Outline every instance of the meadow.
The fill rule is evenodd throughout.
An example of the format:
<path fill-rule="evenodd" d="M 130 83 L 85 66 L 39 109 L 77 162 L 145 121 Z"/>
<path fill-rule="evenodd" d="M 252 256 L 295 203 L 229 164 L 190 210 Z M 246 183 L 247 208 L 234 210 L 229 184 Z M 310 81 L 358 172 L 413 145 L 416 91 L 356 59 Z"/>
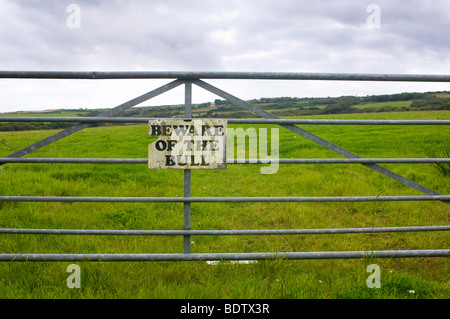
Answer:
<path fill-rule="evenodd" d="M 66 283 L 68 262 L 0 262 L 0 298 L 183 298 L 286 298 L 291 299 L 308 298 L 446 299 L 450 297 L 449 258 L 363 258 L 348 260 L 268 260 L 248 264 L 193 262 L 78 262 L 81 269 L 81 288 L 69 289 Z M 191 229 L 283 229 L 449 225 L 449 206 L 440 202 L 362 202 L 358 203 L 192 203 Z M 351 164 L 330 164 L 280 165 L 276 174 L 262 175 L 258 164 L 233 164 L 222 170 L 192 171 L 192 196 L 348 196 L 423 195 L 418 192 L 360 165 Z M 102 164 L 7 164 L 0 167 L 0 195 L 72 196 L 183 196 L 183 172 L 178 170 L 150 170 L 144 165 Z M 0 228 L 123 229 L 183 229 L 183 203 L 62 203 L 0 202 Z M 196 236 L 191 238 L 192 253 L 323 251 L 420 249 L 448 249 L 449 237 L 448 232 L 416 232 L 409 233 L 243 236 Z M 427 150 L 441 147 L 450 148 L 450 128 L 446 126 L 353 126 L 304 125 L 306 129 L 363 157 L 427 157 Z M 183 253 L 183 237 L 136 236 L 36 235 L 0 234 L 0 253 Z M 91 127 L 32 153 L 27 157 L 147 158 L 148 144 L 153 141 L 146 125 Z M 450 178 L 430 164 L 380 164 L 442 194 L 450 194 Z M 280 158 L 332 158 L 341 156 L 280 127 Z M 370 119 L 450 119 L 449 111 L 374 113 L 323 115 L 312 118 Z M 1 132 L 0 157 L 57 132 L 49 130 L 40 131 Z M 365 282 L 368 277 L 367 266 L 377 264 L 381 270 L 381 288 L 369 288 Z M 257 125 L 253 127 L 275 127 Z"/>
<path fill-rule="evenodd" d="M 410 101 L 390 101 L 388 102 L 382 102 L 368 103 L 356 105 L 353 106 L 353 108 L 362 109 L 374 108 L 391 107 L 408 107 L 410 106 L 412 102 Z"/>

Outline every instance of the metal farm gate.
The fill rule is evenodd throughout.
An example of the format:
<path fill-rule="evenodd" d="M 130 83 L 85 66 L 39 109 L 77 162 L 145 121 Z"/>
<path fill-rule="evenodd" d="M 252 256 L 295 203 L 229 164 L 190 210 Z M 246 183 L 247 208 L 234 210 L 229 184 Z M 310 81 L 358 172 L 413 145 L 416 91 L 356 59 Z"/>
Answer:
<path fill-rule="evenodd" d="M 1 194 L 0 201 L 9 202 L 179 202 L 184 204 L 184 228 L 180 230 L 97 230 L 75 229 L 32 229 L 6 228 L 0 229 L 0 234 L 136 235 L 155 236 L 184 236 L 184 253 L 146 254 L 0 254 L 0 261 L 160 261 L 205 260 L 210 261 L 231 260 L 294 259 L 339 259 L 373 257 L 382 258 L 409 257 L 450 257 L 450 249 L 416 250 L 342 251 L 242 253 L 190 253 L 191 236 L 244 235 L 275 235 L 332 234 L 445 231 L 450 230 L 450 225 L 444 226 L 388 227 L 307 229 L 215 230 L 191 230 L 191 203 L 232 202 L 347 202 L 414 201 L 441 201 L 450 205 L 450 196 L 441 194 L 378 165 L 382 163 L 450 163 L 450 158 L 364 158 L 303 129 L 296 125 L 450 125 L 450 120 L 331 120 L 281 119 L 204 81 L 204 79 L 289 80 L 368 81 L 450 82 L 450 75 L 402 75 L 299 73 L 190 72 L 56 72 L 0 71 L 0 78 L 33 79 L 175 79 L 169 83 L 109 110 L 94 117 L 0 117 L 0 122 L 74 122 L 73 126 L 0 159 L 0 165 L 11 163 L 69 163 L 122 164 L 147 164 L 147 158 L 128 159 L 118 158 L 32 158 L 23 156 L 88 127 L 95 123 L 105 122 L 118 123 L 148 123 L 149 118 L 117 117 L 121 112 L 181 85 L 185 86 L 185 119 L 192 119 L 192 83 L 244 109 L 252 112 L 262 119 L 226 119 L 231 124 L 276 124 L 337 153 L 346 157 L 333 159 L 279 159 L 279 164 L 360 164 L 424 194 L 419 196 L 364 196 L 342 197 L 191 197 L 191 170 L 184 170 L 184 197 L 72 197 L 50 196 L 14 196 Z M 239 159 L 228 159 L 227 164 L 240 163 Z M 245 159 L 245 163 L 250 163 L 250 159 Z M 259 158 L 256 163 L 264 163 Z"/>

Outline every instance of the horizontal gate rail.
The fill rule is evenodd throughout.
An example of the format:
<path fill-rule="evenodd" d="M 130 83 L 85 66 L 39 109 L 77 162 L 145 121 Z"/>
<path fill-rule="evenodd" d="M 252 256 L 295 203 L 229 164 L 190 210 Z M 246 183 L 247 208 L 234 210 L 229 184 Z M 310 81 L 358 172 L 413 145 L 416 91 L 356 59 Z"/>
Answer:
<path fill-rule="evenodd" d="M 450 125 L 450 120 L 342 120 L 298 119 L 239 119 L 213 118 L 217 120 L 225 120 L 230 124 L 273 124 L 310 125 Z M 104 122 L 117 123 L 147 123 L 151 120 L 161 119 L 163 118 L 150 118 L 128 117 L 0 117 L 0 122 L 69 122 L 92 123 L 100 123 Z M 169 118 L 172 120 L 187 120 L 184 118 Z"/>
<path fill-rule="evenodd" d="M 0 196 L 0 202 L 89 202 L 115 202 L 128 203 L 132 202 L 136 203 L 163 202 L 176 202 L 185 203 L 202 202 L 206 203 L 229 202 L 374 202 L 397 201 L 450 201 L 450 195 L 422 195 L 414 196 L 350 196 L 328 197 L 101 197 L 49 196 Z"/>
<path fill-rule="evenodd" d="M 450 75 L 410 74 L 366 74 L 344 73 L 315 73 L 293 72 L 193 72 L 150 72 L 146 71 L 128 72 L 117 72 L 79 71 L 81 72 L 65 71 L 0 71 L 0 78 L 33 79 L 83 79 L 90 80 L 113 79 L 171 79 L 190 80 L 201 79 L 266 80 L 317 80 L 340 81 L 379 81 L 424 82 L 450 82 Z"/>
<path fill-rule="evenodd" d="M 385 163 L 408 163 L 412 164 L 427 163 L 450 163 L 450 158 L 352 158 L 348 159 L 334 158 L 327 158 L 283 159 L 263 159 L 259 158 L 253 159 L 241 158 L 243 159 L 227 159 L 227 164 L 267 164 L 270 162 L 276 162 L 280 164 L 340 164 Z M 57 164 L 148 164 L 148 159 L 144 158 L 14 158 L 4 157 L 0 159 L 0 163 L 33 163 L 42 164 L 46 163 Z"/>
<path fill-rule="evenodd" d="M 394 250 L 352 251 L 308 252 L 274 252 L 252 253 L 199 253 L 179 254 L 175 253 L 165 254 L 8 254 L 0 255 L 0 261 L 76 261 L 80 262 L 87 261 L 168 261 L 217 261 L 240 260 L 270 260 L 277 259 L 296 260 L 319 259 L 351 259 L 374 258 L 437 257 L 450 257 L 450 250 L 442 249 L 436 249 L 434 250 Z"/>
<path fill-rule="evenodd" d="M 310 229 L 272 229 L 250 230 L 101 230 L 79 229 L 28 229 L 6 228 L 0 228 L 0 234 L 36 234 L 59 235 L 133 235 L 156 236 L 215 236 L 219 235 L 223 236 L 246 235 L 296 235 L 319 234 L 347 234 L 403 232 L 450 231 L 450 226 L 405 226 L 401 227 L 377 227 L 355 228 L 332 228 Z"/>
<path fill-rule="evenodd" d="M 425 195 L 385 196 L 294 197 L 191 197 L 191 170 L 184 170 L 184 192 L 182 197 L 142 197 L 50 196 L 0 196 L 0 202 L 80 202 L 143 203 L 162 202 L 182 203 L 184 208 L 184 228 L 180 230 L 158 230 L 40 229 L 0 228 L 0 234 L 47 235 L 134 235 L 157 236 L 184 236 L 184 253 L 156 254 L 0 254 L 0 261 L 192 261 L 290 259 L 294 260 L 311 259 L 390 258 L 415 257 L 450 257 L 450 249 L 412 250 L 339 251 L 303 252 L 190 253 L 190 236 L 271 235 L 351 234 L 426 232 L 449 231 L 450 226 L 416 226 L 348 228 L 295 229 L 227 230 L 192 230 L 190 223 L 190 203 L 247 202 L 290 202 L 294 203 L 343 202 L 440 201 L 450 205 L 450 195 L 444 195 L 377 165 L 383 163 L 425 164 L 430 163 L 450 163 L 450 158 L 363 158 L 295 125 L 450 125 L 450 120 L 351 120 L 329 119 L 282 119 L 201 80 L 207 79 L 256 80 L 310 80 L 333 81 L 386 81 L 417 82 L 450 82 L 450 75 L 428 75 L 329 73 L 318 73 L 232 72 L 90 72 L 30 71 L 0 71 L 0 78 L 19 79 L 76 79 L 92 80 L 125 79 L 175 79 L 173 81 L 93 117 L 69 117 L 1 116 L 0 122 L 70 122 L 75 124 L 66 129 L 0 159 L 0 165 L 32 163 L 39 164 L 148 164 L 148 158 L 24 158 L 23 156 L 63 138 L 99 123 L 147 123 L 158 118 L 132 117 L 119 117 L 118 114 L 139 104 L 175 88 L 185 84 L 185 118 L 169 118 L 173 120 L 192 120 L 192 83 L 248 111 L 252 112 L 261 118 L 222 119 L 232 124 L 279 125 L 346 158 L 227 159 L 227 164 L 266 164 L 270 163 L 289 164 L 361 164 Z"/>

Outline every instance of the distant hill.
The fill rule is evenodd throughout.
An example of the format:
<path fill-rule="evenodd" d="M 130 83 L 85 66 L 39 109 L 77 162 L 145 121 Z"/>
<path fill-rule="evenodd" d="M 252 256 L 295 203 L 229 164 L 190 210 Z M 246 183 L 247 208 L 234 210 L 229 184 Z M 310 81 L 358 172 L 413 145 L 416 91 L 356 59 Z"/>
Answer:
<path fill-rule="evenodd" d="M 450 91 L 442 91 L 438 92 L 414 93 L 405 93 L 386 95 L 327 97 L 323 98 L 310 98 L 280 97 L 253 99 L 248 102 L 280 117 L 295 116 L 305 116 L 325 114 L 361 113 L 378 112 L 400 112 L 434 110 L 450 110 Z M 224 100 L 216 99 L 215 101 L 199 104 L 194 104 L 192 111 L 193 117 L 216 118 L 245 118 L 256 117 L 252 113 L 245 110 Z M 123 112 L 120 116 L 129 117 L 184 117 L 184 105 L 169 105 L 167 106 L 145 106 L 132 108 Z M 31 116 L 84 117 L 95 116 L 107 109 L 98 109 L 90 110 L 81 108 L 68 110 L 53 110 L 26 112 L 0 113 L 0 116 Z M 73 123 L 18 123 L 0 123 L 0 131 L 32 130 L 49 129 L 59 129 L 71 126 Z"/>

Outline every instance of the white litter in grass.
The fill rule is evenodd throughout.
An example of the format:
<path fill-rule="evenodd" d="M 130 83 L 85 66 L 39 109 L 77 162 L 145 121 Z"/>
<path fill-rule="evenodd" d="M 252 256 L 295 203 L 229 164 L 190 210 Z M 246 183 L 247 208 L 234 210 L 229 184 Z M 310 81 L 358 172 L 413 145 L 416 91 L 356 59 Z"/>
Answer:
<path fill-rule="evenodd" d="M 206 261 L 207 264 L 211 265 L 228 264 L 251 264 L 259 262 L 255 260 L 240 260 L 238 261 Z"/>

